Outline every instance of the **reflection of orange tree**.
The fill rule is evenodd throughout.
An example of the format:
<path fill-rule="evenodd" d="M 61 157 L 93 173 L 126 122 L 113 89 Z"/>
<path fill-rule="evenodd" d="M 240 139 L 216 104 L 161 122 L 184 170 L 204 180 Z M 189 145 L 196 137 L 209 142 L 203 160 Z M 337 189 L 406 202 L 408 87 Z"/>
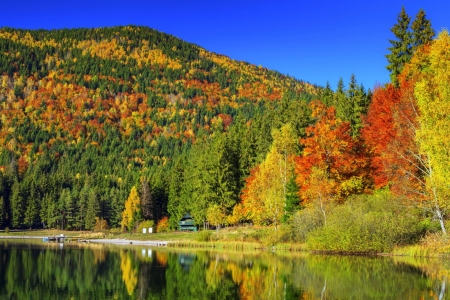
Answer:
<path fill-rule="evenodd" d="M 94 259 L 94 265 L 96 265 L 105 261 L 106 257 L 106 251 L 102 248 L 98 249 L 93 249 Z"/>
<path fill-rule="evenodd" d="M 120 254 L 121 258 L 121 262 L 120 266 L 122 273 L 122 278 L 126 286 L 129 295 L 131 296 L 133 293 L 136 287 L 138 280 L 138 270 L 135 268 L 133 268 L 133 263 L 130 251 L 121 251 Z"/>
<path fill-rule="evenodd" d="M 156 252 L 155 254 L 157 262 L 161 265 L 163 266 L 167 266 L 168 258 L 168 253 L 166 252 Z"/>
<path fill-rule="evenodd" d="M 283 261 L 277 258 L 264 257 L 264 261 L 260 258 L 256 258 L 250 262 L 242 263 L 242 257 L 236 261 L 234 256 L 228 257 L 224 257 L 217 254 L 215 259 L 211 259 L 206 270 L 206 279 L 208 287 L 213 290 L 217 289 L 219 285 L 223 283 L 226 276 L 231 276 L 232 281 L 239 286 L 239 294 L 241 299 L 278 299 L 280 295 L 284 292 L 284 275 L 291 273 L 292 269 L 289 263 L 284 264 Z"/>
<path fill-rule="evenodd" d="M 244 299 L 278 299 L 280 295 L 282 295 L 282 290 L 284 285 L 280 276 L 280 271 L 277 263 L 272 264 L 268 267 L 262 264 L 254 265 L 250 268 L 243 268 L 235 263 L 228 263 L 227 268 L 232 274 L 233 281 L 239 284 L 239 294 Z"/>

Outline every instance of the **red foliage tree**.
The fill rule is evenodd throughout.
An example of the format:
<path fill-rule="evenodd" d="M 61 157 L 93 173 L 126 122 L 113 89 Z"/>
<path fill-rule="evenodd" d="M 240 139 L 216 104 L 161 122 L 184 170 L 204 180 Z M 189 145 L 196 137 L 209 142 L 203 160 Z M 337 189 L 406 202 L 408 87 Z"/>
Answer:
<path fill-rule="evenodd" d="M 375 187 L 379 188 L 387 185 L 392 179 L 391 173 L 387 172 L 388 167 L 392 163 L 392 159 L 387 154 L 387 149 L 397 135 L 394 113 L 400 101 L 401 95 L 400 90 L 395 88 L 391 83 L 384 87 L 376 87 L 373 94 L 372 99 L 367 115 L 364 119 L 364 126 L 361 131 L 361 135 L 368 149 L 371 159 L 372 176 L 374 181 Z"/>
<path fill-rule="evenodd" d="M 296 158 L 295 172 L 297 176 L 296 181 L 300 188 L 300 196 L 304 202 L 314 201 L 311 197 L 310 189 L 314 188 L 312 179 L 319 169 L 325 180 L 330 181 L 330 185 L 335 188 L 327 194 L 335 201 L 341 201 L 350 194 L 365 192 L 371 185 L 367 175 L 367 160 L 364 155 L 363 150 L 359 143 L 353 140 L 350 135 L 350 126 L 348 122 L 344 122 L 336 118 L 334 107 L 327 108 L 320 101 L 315 101 L 311 103 L 312 113 L 312 117 L 317 119 L 316 124 L 306 129 L 307 137 L 301 140 L 301 144 L 304 146 L 303 155 Z"/>

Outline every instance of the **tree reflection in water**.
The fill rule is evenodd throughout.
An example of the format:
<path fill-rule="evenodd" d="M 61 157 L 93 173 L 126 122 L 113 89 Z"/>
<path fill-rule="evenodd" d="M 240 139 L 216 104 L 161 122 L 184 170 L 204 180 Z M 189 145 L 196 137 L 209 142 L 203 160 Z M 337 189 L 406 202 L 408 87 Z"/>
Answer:
<path fill-rule="evenodd" d="M 144 248 L 136 246 L 84 245 L 66 243 L 62 249 L 56 244 L 0 241 L 0 299 L 64 299 L 68 298 L 85 299 L 304 299 L 448 299 L 446 288 L 450 263 L 446 261 L 377 257 L 352 257 L 297 254 L 278 254 L 263 252 L 250 254 L 203 251 L 185 251 L 163 248 Z"/>

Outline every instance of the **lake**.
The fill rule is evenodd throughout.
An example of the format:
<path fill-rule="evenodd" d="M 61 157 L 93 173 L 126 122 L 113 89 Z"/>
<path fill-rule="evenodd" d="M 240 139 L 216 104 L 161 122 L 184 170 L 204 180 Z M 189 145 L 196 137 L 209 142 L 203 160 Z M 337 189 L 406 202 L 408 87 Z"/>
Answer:
<path fill-rule="evenodd" d="M 151 248 L 144 246 L 128 246 L 68 243 L 63 244 L 45 243 L 39 240 L 0 240 L 0 299 L 450 299 L 447 291 L 450 266 L 450 261 L 406 258 L 316 255 L 303 253 L 282 253 L 260 252 L 251 253 L 184 250 L 169 248 Z"/>

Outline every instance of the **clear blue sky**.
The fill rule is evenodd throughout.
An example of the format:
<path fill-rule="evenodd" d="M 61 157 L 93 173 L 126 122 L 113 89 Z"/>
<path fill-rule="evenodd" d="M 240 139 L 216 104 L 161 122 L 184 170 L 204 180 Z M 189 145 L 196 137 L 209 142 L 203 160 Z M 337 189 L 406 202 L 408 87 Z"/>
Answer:
<path fill-rule="evenodd" d="M 403 4 L 413 20 L 420 7 L 424 9 L 434 28 L 438 32 L 450 26 L 450 1 L 401 1 L 395 0 L 367 1 L 355 0 L 339 1 L 290 1 L 284 0 L 270 1 L 262 0 L 256 1 L 239 0 L 218 1 L 210 0 L 155 0 L 63 1 L 47 1 L 12 0 L 3 2 L 0 12 L 0 26 L 31 29 L 43 28 L 48 29 L 61 28 L 98 27 L 122 25 L 144 25 L 175 36 L 211 51 L 225 55 L 235 59 L 266 67 L 308 82 L 324 86 L 328 80 L 334 89 L 339 78 L 343 77 L 346 86 L 353 72 L 358 82 L 363 83 L 366 88 L 372 88 L 377 83 L 383 84 L 389 81 L 389 74 L 385 67 L 387 63 L 384 55 L 388 53 L 389 39 L 393 38 L 390 28 L 396 23 L 396 18 Z"/>

